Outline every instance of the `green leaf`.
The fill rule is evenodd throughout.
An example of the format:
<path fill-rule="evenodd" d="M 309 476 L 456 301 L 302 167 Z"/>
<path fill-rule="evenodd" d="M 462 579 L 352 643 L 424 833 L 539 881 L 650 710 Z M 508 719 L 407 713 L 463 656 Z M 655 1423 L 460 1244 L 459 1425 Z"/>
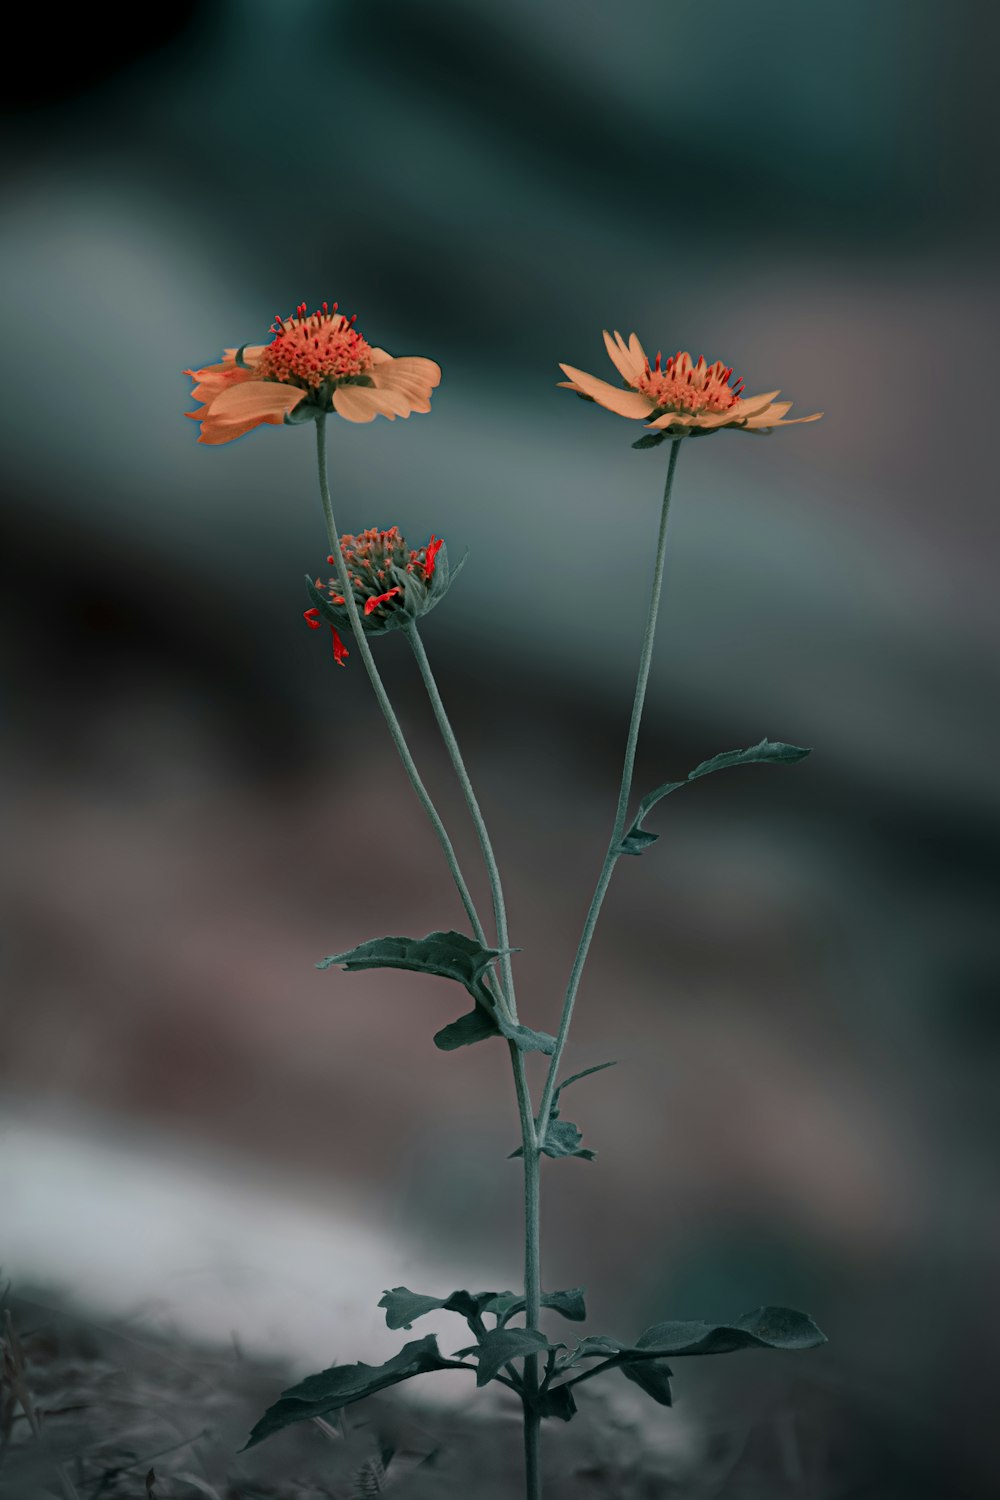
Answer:
<path fill-rule="evenodd" d="M 584 1321 L 586 1317 L 584 1286 L 561 1291 L 541 1294 L 541 1306 L 560 1313 L 564 1317 L 572 1321 Z M 525 1297 L 509 1292 L 495 1295 L 481 1306 L 480 1311 L 496 1315 L 502 1324 L 513 1316 L 525 1310 L 526 1302 Z"/>
<path fill-rule="evenodd" d="M 665 1356 L 678 1357 L 734 1352 L 749 1348 L 803 1350 L 826 1343 L 826 1337 L 807 1315 L 788 1308 L 765 1306 L 743 1315 L 730 1324 L 713 1324 L 697 1321 L 673 1321 L 657 1324 L 646 1330 L 631 1347 L 604 1336 L 589 1336 L 559 1361 L 558 1368 L 560 1372 L 587 1358 L 602 1357 L 609 1360 L 608 1368 L 630 1367 L 629 1378 L 635 1380 L 652 1394 L 649 1385 L 659 1385 L 657 1374 L 646 1377 L 648 1384 L 638 1379 L 633 1367 L 663 1360 Z"/>
<path fill-rule="evenodd" d="M 781 1307 L 764 1306 L 740 1317 L 731 1324 L 713 1325 L 700 1322 L 666 1322 L 652 1326 L 641 1335 L 632 1353 L 683 1355 L 697 1355 L 732 1352 L 748 1348 L 799 1350 L 815 1347 L 826 1342 L 826 1337 L 807 1314 Z"/>
<path fill-rule="evenodd" d="M 632 449 L 641 450 L 654 448 L 667 439 L 668 435 L 665 431 L 647 434 L 631 444 Z"/>
<path fill-rule="evenodd" d="M 433 1042 L 441 1050 L 450 1051 L 482 1041 L 501 1034 L 499 1026 L 493 1016 L 482 1006 L 477 1005 L 475 1009 L 459 1018 L 434 1034 Z"/>
<path fill-rule="evenodd" d="M 522 1052 L 540 1052 L 550 1056 L 555 1049 L 556 1038 L 549 1034 L 536 1031 L 523 1025 L 509 1022 L 503 1017 L 497 1016 L 498 1029 L 505 1038 L 513 1043 Z"/>
<path fill-rule="evenodd" d="M 414 1320 L 432 1311 L 441 1310 L 455 1312 L 466 1318 L 475 1317 L 501 1294 L 491 1291 L 474 1294 L 464 1290 L 455 1291 L 444 1298 L 437 1298 L 413 1292 L 405 1287 L 397 1287 L 384 1292 L 377 1306 L 386 1309 L 386 1324 L 391 1329 L 410 1328 Z"/>
<path fill-rule="evenodd" d="M 491 1380 L 511 1361 L 528 1355 L 548 1351 L 552 1346 L 540 1331 L 523 1328 L 501 1328 L 488 1332 L 480 1343 L 460 1352 L 460 1355 L 472 1355 L 478 1357 L 477 1386 L 483 1386 Z"/>
<path fill-rule="evenodd" d="M 523 1052 L 539 1051 L 550 1056 L 555 1046 L 555 1038 L 548 1034 L 535 1031 L 525 1026 L 513 1023 L 480 1005 L 434 1035 L 434 1043 L 442 1050 L 448 1051 L 480 1042 L 494 1036 L 501 1035 L 512 1042 Z"/>
<path fill-rule="evenodd" d="M 598 1065 L 594 1065 L 572 1075 L 559 1084 L 555 1091 L 553 1099 L 553 1111 L 557 1115 L 560 1096 L 565 1089 L 575 1082 L 598 1072 L 617 1065 L 617 1061 L 609 1061 Z"/>
<path fill-rule="evenodd" d="M 372 1366 L 362 1363 L 331 1367 L 306 1379 L 282 1393 L 281 1399 L 272 1405 L 254 1427 L 244 1448 L 249 1448 L 291 1424 L 327 1414 L 420 1374 L 438 1370 L 472 1367 L 441 1356 L 434 1335 L 406 1344 L 400 1352 L 381 1366 Z"/>
<path fill-rule="evenodd" d="M 464 985 L 476 999 L 480 998 L 482 977 L 490 965 L 500 956 L 501 950 L 485 948 L 468 936 L 455 931 L 435 931 L 420 939 L 392 936 L 373 939 L 345 952 L 329 956 L 315 965 L 322 970 L 339 963 L 348 971 L 378 968 L 395 968 L 436 975 L 454 980 Z"/>
<path fill-rule="evenodd" d="M 623 1362 L 619 1367 L 623 1375 L 636 1384 L 657 1403 L 668 1407 L 672 1405 L 672 1396 L 670 1384 L 671 1368 L 663 1359 L 635 1362 Z"/>
<path fill-rule="evenodd" d="M 637 855 L 659 838 L 657 834 L 646 832 L 641 826 L 644 819 L 657 803 L 672 792 L 705 775 L 731 767 L 760 763 L 792 763 L 802 760 L 811 753 L 810 749 L 765 739 L 748 749 L 723 752 L 699 764 L 684 780 L 665 783 L 644 798 L 630 827 L 617 847 L 615 853 Z"/>
<path fill-rule="evenodd" d="M 560 1360 L 559 1369 L 569 1368 L 580 1360 L 587 1358 L 607 1358 L 623 1352 L 627 1347 L 620 1342 L 608 1336 L 591 1335 L 580 1341 L 575 1348 Z"/>
<path fill-rule="evenodd" d="M 560 1158 L 574 1156 L 593 1161 L 597 1153 L 581 1146 L 582 1133 L 574 1123 L 550 1118 L 541 1152 L 551 1158 Z M 523 1156 L 523 1146 L 510 1153 L 508 1160 Z"/>
<path fill-rule="evenodd" d="M 300 425 L 310 421 L 318 420 L 324 409 L 307 398 L 290 411 L 284 414 L 283 421 L 284 425 Z"/>
<path fill-rule="evenodd" d="M 569 1384 L 565 1384 L 540 1391 L 533 1404 L 541 1417 L 550 1417 L 569 1422 L 577 1411 L 577 1404 Z"/>

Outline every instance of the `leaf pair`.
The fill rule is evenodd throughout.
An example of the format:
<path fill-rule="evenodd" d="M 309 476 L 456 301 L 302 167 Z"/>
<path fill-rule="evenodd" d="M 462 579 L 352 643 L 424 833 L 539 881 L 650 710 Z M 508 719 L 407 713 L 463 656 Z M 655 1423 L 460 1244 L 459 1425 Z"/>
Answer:
<path fill-rule="evenodd" d="M 631 1346 L 606 1336 L 589 1336 L 566 1354 L 564 1344 L 550 1342 L 540 1330 L 497 1326 L 450 1360 L 441 1355 L 434 1335 L 410 1342 L 382 1366 L 359 1364 L 331 1367 L 286 1390 L 253 1428 L 246 1447 L 252 1446 L 292 1423 L 326 1415 L 420 1374 L 447 1369 L 475 1370 L 479 1387 L 502 1376 L 502 1371 L 515 1360 L 542 1353 L 550 1354 L 550 1369 L 534 1404 L 541 1415 L 569 1421 L 577 1409 L 571 1387 L 605 1370 L 618 1369 L 661 1405 L 671 1405 L 669 1357 L 717 1354 L 749 1349 L 805 1350 L 826 1342 L 824 1335 L 807 1315 L 782 1307 L 762 1307 L 727 1324 L 664 1322 L 650 1327 Z M 386 1293 L 380 1305 L 386 1307 L 389 1326 L 398 1326 L 405 1315 L 414 1318 L 440 1307 L 478 1317 L 488 1310 L 503 1315 L 493 1303 L 500 1304 L 510 1316 L 520 1300 L 512 1294 L 456 1292 L 442 1300 L 398 1288 Z M 574 1320 L 584 1315 L 582 1288 L 550 1295 L 546 1303 Z M 582 1361 L 597 1358 L 601 1363 L 579 1374 L 570 1374 Z M 561 1375 L 571 1375 L 559 1385 L 551 1383 Z M 463 1361 L 474 1356 L 475 1366 Z"/>
<path fill-rule="evenodd" d="M 315 966 L 322 970 L 339 963 L 348 971 L 378 968 L 401 969 L 448 978 L 464 985 L 475 1001 L 475 1008 L 435 1034 L 434 1043 L 442 1050 L 449 1051 L 500 1035 L 525 1052 L 536 1051 L 551 1054 L 555 1044 L 555 1037 L 509 1021 L 500 1011 L 486 983 L 487 972 L 504 950 L 484 947 L 472 938 L 456 931 L 435 931 L 420 939 L 392 936 L 373 939 L 345 952 L 329 956 Z"/>
<path fill-rule="evenodd" d="M 502 1327 L 510 1318 L 525 1309 L 525 1297 L 509 1291 L 472 1293 L 464 1290 L 456 1291 L 441 1299 L 413 1292 L 404 1286 L 385 1291 L 378 1305 L 386 1310 L 386 1324 L 391 1329 L 410 1328 L 414 1320 L 435 1310 L 455 1311 L 467 1320 L 480 1318 L 487 1313 L 496 1316 L 498 1327 Z M 571 1321 L 584 1321 L 586 1314 L 583 1287 L 542 1294 L 542 1306 L 554 1310 Z"/>

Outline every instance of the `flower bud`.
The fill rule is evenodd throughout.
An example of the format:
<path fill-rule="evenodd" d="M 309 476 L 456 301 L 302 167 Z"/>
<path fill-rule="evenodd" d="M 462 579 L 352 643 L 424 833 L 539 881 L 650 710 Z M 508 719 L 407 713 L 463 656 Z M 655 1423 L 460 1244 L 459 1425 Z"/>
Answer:
<path fill-rule="evenodd" d="M 357 535 L 346 534 L 339 539 L 356 606 L 366 634 L 376 635 L 408 626 L 436 606 L 465 562 L 465 558 L 451 571 L 444 542 L 432 535 L 425 547 L 411 550 L 396 526 L 384 531 L 372 528 Z M 306 578 L 312 608 L 307 613 L 307 622 L 315 629 L 321 618 L 337 631 L 350 630 L 351 622 L 337 571 L 327 580 Z M 326 561 L 335 567 L 336 559 L 331 555 Z"/>

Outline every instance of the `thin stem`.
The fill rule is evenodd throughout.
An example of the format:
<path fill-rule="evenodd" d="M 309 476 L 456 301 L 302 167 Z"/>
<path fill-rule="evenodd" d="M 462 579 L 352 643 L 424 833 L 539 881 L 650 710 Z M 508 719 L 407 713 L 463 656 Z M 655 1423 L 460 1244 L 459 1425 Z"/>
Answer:
<path fill-rule="evenodd" d="M 526 1328 L 534 1330 L 538 1327 L 541 1297 L 540 1270 L 540 1156 L 534 1122 L 531 1118 L 529 1099 L 527 1120 L 522 1109 L 522 1134 L 524 1141 L 525 1261 Z M 537 1405 L 539 1386 L 539 1354 L 530 1354 L 525 1357 L 523 1383 L 524 1443 L 526 1486 L 526 1500 L 541 1500 L 540 1438 L 541 1421 Z M 518 1050 L 511 1044 L 512 1054 Z M 522 1072 L 524 1061 L 519 1059 Z"/>
<path fill-rule="evenodd" d="M 517 1014 L 505 902 L 500 875 L 488 830 L 439 691 L 424 646 L 414 622 L 404 629 L 415 657 L 440 730 L 461 786 L 474 823 L 488 872 L 497 932 L 497 944 L 501 951 L 501 964 L 506 994 L 512 1019 L 517 1020 Z"/>
<path fill-rule="evenodd" d="M 432 705 L 433 711 L 474 821 L 489 876 L 506 992 L 512 1019 L 517 1019 L 513 976 L 510 960 L 508 926 L 501 879 L 489 833 L 415 623 L 405 630 Z M 540 1165 L 538 1145 L 523 1055 L 512 1041 L 509 1046 L 521 1127 L 524 1170 L 524 1209 L 525 1327 L 536 1330 L 539 1321 L 541 1297 L 540 1241 Z M 526 1356 L 522 1387 L 527 1500 L 541 1500 L 540 1455 L 540 1421 L 536 1401 L 539 1388 L 539 1355 Z"/>
<path fill-rule="evenodd" d="M 420 777 L 374 660 L 357 607 L 341 547 L 333 511 L 327 474 L 326 449 L 326 415 L 321 415 L 316 421 L 319 482 L 331 554 L 336 562 L 339 584 L 350 619 L 354 637 L 395 745 L 415 791 L 432 824 L 443 849 L 448 865 L 477 940 L 486 948 L 489 944 L 461 870 L 453 846 L 442 821 Z"/>
<path fill-rule="evenodd" d="M 555 1093 L 558 1069 L 566 1043 L 578 988 L 605 895 L 619 854 L 629 799 L 640 725 L 651 662 L 663 577 L 668 516 L 673 480 L 681 439 L 672 441 L 663 497 L 652 588 L 644 635 L 614 826 L 596 888 L 590 905 L 565 996 L 556 1045 L 552 1055 L 537 1119 L 538 1141 L 544 1141 Z"/>

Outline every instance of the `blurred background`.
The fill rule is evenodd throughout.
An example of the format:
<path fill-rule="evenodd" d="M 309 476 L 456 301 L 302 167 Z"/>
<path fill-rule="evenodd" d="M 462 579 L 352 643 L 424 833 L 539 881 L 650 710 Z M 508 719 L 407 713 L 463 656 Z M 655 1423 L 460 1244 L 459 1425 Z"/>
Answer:
<path fill-rule="evenodd" d="M 227 447 L 198 446 L 185 370 L 266 335 L 274 314 L 336 298 L 372 342 L 443 365 L 430 417 L 330 427 L 332 485 L 341 530 L 399 524 L 415 547 L 436 532 L 468 566 L 422 633 L 489 821 L 505 877 L 522 1018 L 551 1030 L 612 819 L 668 451 L 631 452 L 638 428 L 556 389 L 560 360 L 611 379 L 601 328 L 734 364 L 751 392 L 777 389 L 823 421 L 753 440 L 731 433 L 683 447 L 677 475 L 664 602 L 635 782 L 637 796 L 712 754 L 768 737 L 816 747 L 800 766 L 730 771 L 660 805 L 655 849 L 618 865 L 580 997 L 567 1067 L 619 1062 L 576 1088 L 572 1109 L 598 1159 L 545 1164 L 545 1285 L 588 1285 L 591 1330 L 626 1337 L 667 1316 L 723 1320 L 769 1301 L 808 1309 L 831 1339 L 819 1353 L 682 1366 L 676 1412 L 632 1400 L 653 1441 L 705 1455 L 726 1436 L 782 1452 L 780 1496 L 983 1496 L 995 1481 L 996 1179 L 997 513 L 983 372 L 996 308 L 993 63 L 1000 15 L 985 5 L 863 0 L 633 0 L 629 3 L 189 0 L 99 35 L 88 13 L 61 19 L 64 48 L 7 78 L 0 269 L 4 301 L 5 992 L 0 1050 L 0 1263 L 80 1304 L 290 1359 L 296 1371 L 395 1351 L 376 1304 L 384 1287 L 516 1286 L 520 1273 L 520 1181 L 507 1054 L 495 1043 L 443 1055 L 430 1036 L 464 1008 L 444 980 L 315 970 L 316 959 L 378 934 L 466 926 L 446 868 L 387 736 L 357 653 L 337 671 L 325 635 L 305 630 L 303 575 L 326 567 L 312 429 L 261 429 Z M 402 638 L 378 642 L 378 662 L 485 911 L 478 851 Z"/>

